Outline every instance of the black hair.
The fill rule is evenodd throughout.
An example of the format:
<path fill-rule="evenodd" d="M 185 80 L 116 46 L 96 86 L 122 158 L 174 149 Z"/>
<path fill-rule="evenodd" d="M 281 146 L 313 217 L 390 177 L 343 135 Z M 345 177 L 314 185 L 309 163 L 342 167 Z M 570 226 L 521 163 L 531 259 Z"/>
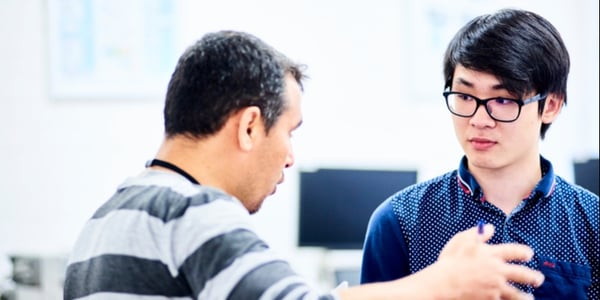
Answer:
<path fill-rule="evenodd" d="M 482 15 L 473 19 L 460 29 L 450 42 L 445 53 L 443 65 L 445 84 L 444 89 L 451 87 L 454 71 L 457 65 L 461 65 L 466 68 L 495 75 L 509 92 L 521 98 L 525 95 L 533 92 L 542 93 L 553 93 L 563 97 L 565 105 L 567 97 L 566 89 L 570 63 L 569 54 L 559 33 L 549 21 L 535 13 L 525 10 L 505 8 L 493 14 Z M 542 124 L 539 136 L 543 139 L 551 124 Z M 541 100 L 538 108 L 539 114 L 543 112 L 545 101 Z"/>
<path fill-rule="evenodd" d="M 187 49 L 179 59 L 168 86 L 164 110 L 165 135 L 170 136 L 181 134 L 196 138 L 200 138 L 214 134 L 220 130 L 229 116 L 243 108 L 251 106 L 259 106 L 267 133 L 285 109 L 283 94 L 285 89 L 285 74 L 291 74 L 302 88 L 303 72 L 304 66 L 297 64 L 255 36 L 247 33 L 234 31 L 220 31 L 207 34 Z"/>

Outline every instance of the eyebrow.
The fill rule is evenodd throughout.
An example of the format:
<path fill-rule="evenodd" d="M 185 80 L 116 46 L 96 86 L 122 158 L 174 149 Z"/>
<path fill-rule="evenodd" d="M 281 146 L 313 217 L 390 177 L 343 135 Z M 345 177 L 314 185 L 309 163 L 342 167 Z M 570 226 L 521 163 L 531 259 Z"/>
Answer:
<path fill-rule="evenodd" d="M 456 83 L 459 84 L 464 85 L 468 87 L 473 87 L 473 84 L 470 82 L 462 78 L 458 77 L 457 79 L 456 77 Z"/>
<path fill-rule="evenodd" d="M 457 83 L 472 88 L 474 87 L 474 84 L 471 82 L 463 78 L 460 77 L 456 78 L 457 82 Z M 506 90 L 505 86 L 501 83 L 498 84 L 492 86 L 493 91 L 494 90 Z"/>

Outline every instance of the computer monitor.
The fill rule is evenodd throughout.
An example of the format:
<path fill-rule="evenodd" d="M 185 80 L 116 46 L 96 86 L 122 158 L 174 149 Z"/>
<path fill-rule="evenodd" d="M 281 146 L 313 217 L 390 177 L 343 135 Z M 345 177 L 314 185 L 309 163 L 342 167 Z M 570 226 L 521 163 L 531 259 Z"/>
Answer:
<path fill-rule="evenodd" d="M 574 174 L 575 183 L 589 190 L 599 196 L 599 172 L 599 158 L 593 158 L 586 161 L 580 161 L 574 163 Z"/>
<path fill-rule="evenodd" d="M 362 249 L 364 239 L 369 218 L 371 214 L 378 205 L 394 193 L 407 186 L 416 183 L 417 177 L 417 171 L 411 170 L 373 170 L 351 169 L 320 169 L 316 171 L 301 171 L 299 189 L 300 197 L 298 246 L 303 247 L 320 247 L 328 249 Z"/>

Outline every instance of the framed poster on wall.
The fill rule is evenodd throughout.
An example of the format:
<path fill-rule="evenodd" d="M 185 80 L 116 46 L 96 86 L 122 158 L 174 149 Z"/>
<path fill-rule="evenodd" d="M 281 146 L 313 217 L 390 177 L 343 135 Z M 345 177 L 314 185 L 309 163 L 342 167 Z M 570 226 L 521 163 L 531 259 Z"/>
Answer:
<path fill-rule="evenodd" d="M 406 20 L 407 40 L 407 64 L 411 82 L 407 85 L 412 89 L 411 93 L 418 102 L 442 101 L 442 94 L 444 86 L 443 69 L 443 60 L 446 48 L 456 32 L 470 20 L 479 14 L 492 12 L 498 4 L 499 0 L 490 1 L 468 0 L 448 1 L 440 0 L 407 1 L 407 16 Z"/>
<path fill-rule="evenodd" d="M 94 99 L 136 99 L 163 98 L 170 74 L 174 68 L 178 54 L 176 49 L 175 36 L 176 0 L 47 0 L 47 26 L 49 50 L 49 90 L 51 99 L 89 100 Z"/>

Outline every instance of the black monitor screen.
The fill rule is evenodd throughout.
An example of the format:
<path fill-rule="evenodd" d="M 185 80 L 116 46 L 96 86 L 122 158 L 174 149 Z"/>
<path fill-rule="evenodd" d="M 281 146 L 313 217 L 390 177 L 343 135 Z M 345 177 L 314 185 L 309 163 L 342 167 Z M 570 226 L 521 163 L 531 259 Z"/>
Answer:
<path fill-rule="evenodd" d="M 593 158 L 586 161 L 580 162 L 575 162 L 574 167 L 575 183 L 584 187 L 597 195 L 600 195 L 599 190 L 599 171 L 599 158 Z"/>
<path fill-rule="evenodd" d="M 301 171 L 300 176 L 299 243 L 299 247 L 323 247 L 329 249 L 361 249 L 370 215 L 378 205 L 391 195 L 403 188 L 417 182 L 417 171 L 360 170 L 344 169 L 321 169 L 314 172 Z"/>

